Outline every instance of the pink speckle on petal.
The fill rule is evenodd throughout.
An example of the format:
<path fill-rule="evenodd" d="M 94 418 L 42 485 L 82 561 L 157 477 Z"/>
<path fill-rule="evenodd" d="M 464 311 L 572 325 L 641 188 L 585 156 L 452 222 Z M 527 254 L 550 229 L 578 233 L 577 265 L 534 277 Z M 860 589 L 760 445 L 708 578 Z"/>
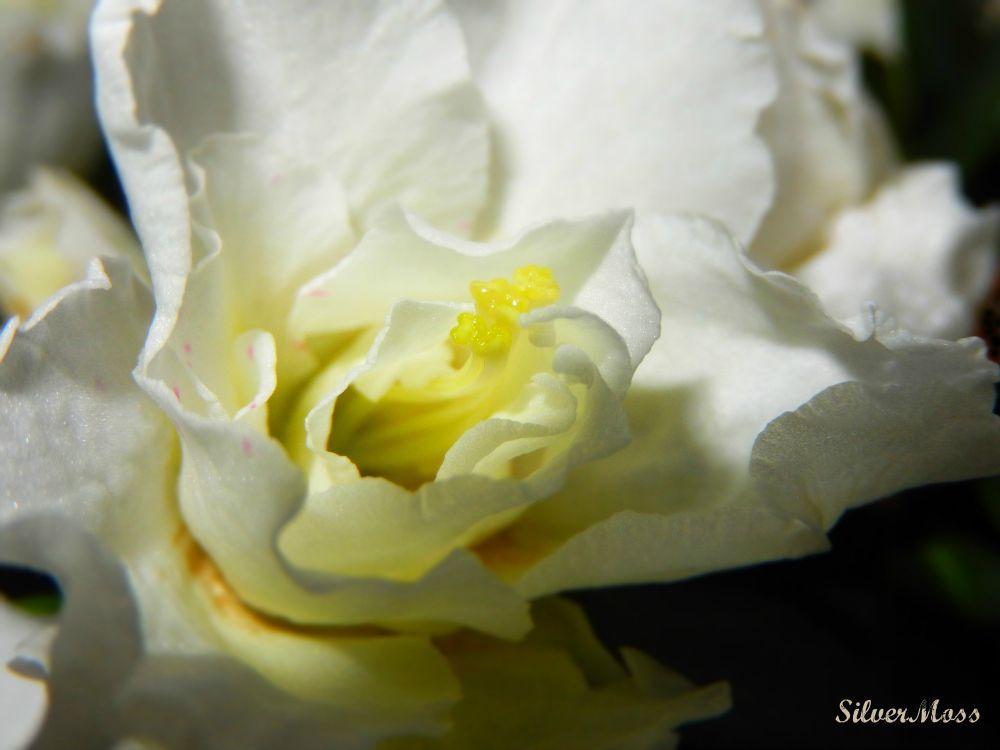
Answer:
<path fill-rule="evenodd" d="M 248 358 L 248 359 L 253 360 L 254 358 L 254 347 L 252 344 L 247 347 L 246 354 Z"/>
<path fill-rule="evenodd" d="M 98 392 L 105 393 L 107 389 L 106 390 L 106 385 L 104 381 L 101 377 L 96 377 L 94 383 L 95 388 Z"/>
<path fill-rule="evenodd" d="M 252 443 L 249 438 L 243 438 L 241 445 L 242 451 L 244 455 L 248 456 L 252 455 L 254 451 Z"/>
<path fill-rule="evenodd" d="M 307 351 L 308 347 L 307 343 L 303 340 L 294 340 L 292 346 L 298 351 Z"/>
<path fill-rule="evenodd" d="M 249 405 L 250 410 L 254 410 L 258 408 L 258 404 L 256 401 L 252 401 Z"/>
<path fill-rule="evenodd" d="M 183 345 L 182 349 L 185 354 L 190 354 L 192 350 L 192 346 L 190 342 L 186 341 Z"/>
<path fill-rule="evenodd" d="M 171 389 L 174 395 L 178 402 L 182 401 L 181 400 L 181 393 L 179 387 L 175 386 Z"/>
<path fill-rule="evenodd" d="M 307 296 L 315 298 L 322 298 L 327 296 L 327 291 L 321 288 L 317 288 L 309 291 Z"/>

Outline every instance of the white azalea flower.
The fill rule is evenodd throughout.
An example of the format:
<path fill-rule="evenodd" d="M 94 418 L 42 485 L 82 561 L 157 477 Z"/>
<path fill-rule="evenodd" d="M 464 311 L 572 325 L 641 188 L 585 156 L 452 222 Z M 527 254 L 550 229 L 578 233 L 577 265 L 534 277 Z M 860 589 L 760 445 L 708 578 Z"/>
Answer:
<path fill-rule="evenodd" d="M 98 151 L 100 141 L 93 107 L 92 73 L 87 50 L 87 21 L 94 0 L 5 0 L 0 6 L 0 190 L 18 186 L 36 162 L 77 169 L 85 167 Z"/>
<path fill-rule="evenodd" d="M 106 260 L 20 329 L 6 328 L 0 406 L 10 428 L 0 433 L 0 547 L 6 560 L 55 572 L 68 597 L 51 666 L 51 707 L 38 744 L 148 737 L 169 746 L 269 747 L 277 736 L 295 746 L 368 746 L 388 735 L 439 732 L 453 703 L 455 738 L 480 714 L 476 656 L 537 665 L 531 652 L 497 644 L 464 652 L 462 639 L 521 638 L 531 627 L 528 599 L 568 588 L 671 578 L 824 548 L 826 531 L 844 509 L 911 485 L 988 473 L 1000 466 L 1000 426 L 991 412 L 994 371 L 974 339 L 953 343 L 913 338 L 873 309 L 850 329 L 829 316 L 806 287 L 783 273 L 759 271 L 734 241 L 752 241 L 782 190 L 761 118 L 786 87 L 770 17 L 755 2 L 639 2 L 622 15 L 620 4 L 383 2 L 286 3 L 107 0 L 98 9 L 93 32 L 101 110 L 147 259 L 154 297 L 123 263 Z M 699 702 L 662 726 L 637 719 L 633 746 L 647 747 L 681 719 L 711 713 Z M 629 660 L 636 684 L 670 686 L 638 658 Z M 93 671 L 87 697 L 70 687 Z M 101 721 L 78 722 L 84 705 Z M 486 635 L 452 635 L 461 625 Z"/>

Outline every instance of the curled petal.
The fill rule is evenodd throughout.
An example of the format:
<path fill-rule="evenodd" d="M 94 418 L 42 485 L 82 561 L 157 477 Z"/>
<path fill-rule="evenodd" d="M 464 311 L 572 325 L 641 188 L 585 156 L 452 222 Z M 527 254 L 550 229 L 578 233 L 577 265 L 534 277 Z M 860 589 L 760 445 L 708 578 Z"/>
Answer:
<path fill-rule="evenodd" d="M 760 134 L 767 144 L 776 169 L 776 192 L 767 214 L 749 248 L 750 254 L 762 265 L 773 268 L 786 268 L 817 250 L 827 224 L 841 209 L 863 200 L 875 184 L 885 177 L 893 159 L 889 139 L 876 109 L 863 92 L 855 48 L 829 34 L 800 2 L 764 2 L 772 51 L 779 78 L 779 93 L 760 121 Z"/>
<path fill-rule="evenodd" d="M 502 643 L 468 633 L 440 640 L 462 685 L 464 696 L 453 712 L 454 728 L 440 739 L 407 740 L 387 742 L 380 750 L 457 750 L 474 747 L 486 750 L 506 750 L 513 747 L 535 750 L 566 746 L 581 750 L 649 750 L 677 746 L 676 728 L 684 723 L 717 715 L 729 709 L 728 687 L 720 683 L 697 689 L 684 678 L 637 650 L 622 649 L 623 666 L 595 638 L 581 611 L 566 601 L 548 600 L 535 604 L 532 614 L 538 624 L 526 641 L 518 644 Z"/>
<path fill-rule="evenodd" d="M 83 184 L 69 174 L 38 169 L 33 173 L 26 189 L 5 197 L 0 218 L 0 311 L 27 317 L 48 297 L 63 286 L 83 278 L 91 259 L 103 255 L 124 256 L 130 260 L 138 273 L 144 273 L 144 266 L 139 249 L 128 227 Z"/>
<path fill-rule="evenodd" d="M 956 172 L 944 164 L 908 168 L 895 180 L 882 187 L 871 202 L 840 214 L 832 228 L 825 248 L 793 271 L 817 294 L 832 315 L 845 321 L 857 316 L 867 301 L 875 301 L 905 329 L 924 336 L 953 339 L 970 334 L 973 329 L 973 312 L 986 295 L 996 269 L 995 245 L 1000 225 L 1000 214 L 995 210 L 975 211 L 960 198 Z"/>
<path fill-rule="evenodd" d="M 244 3 L 120 0 L 103 4 L 96 17 L 94 31 L 103 114 L 110 123 L 115 150 L 129 164 L 139 164 L 138 137 L 169 137 L 174 154 L 185 154 L 209 136 L 220 133 L 253 133 L 298 158 L 318 163 L 336 175 L 347 192 L 352 210 L 366 223 L 384 206 L 400 202 L 452 230 L 468 226 L 480 209 L 486 186 L 488 143 L 483 109 L 469 80 L 463 41 L 457 24 L 437 0 L 408 0 L 402 3 L 349 0 L 318 4 L 296 0 L 279 8 L 269 1 Z M 132 174 L 138 185 L 143 175 Z"/>
<path fill-rule="evenodd" d="M 342 332 L 382 322 L 393 303 L 404 298 L 467 303 L 471 280 L 507 277 L 519 266 L 540 265 L 550 268 L 561 289 L 560 303 L 573 305 L 592 313 L 612 325 L 627 344 L 635 368 L 657 337 L 659 315 L 629 241 L 630 217 L 618 213 L 575 222 L 557 221 L 535 227 L 510 240 L 491 244 L 468 243 L 430 228 L 411 215 L 397 213 L 386 216 L 342 262 L 304 287 L 292 311 L 291 327 L 299 334 Z M 366 282 L 375 274 L 379 279 L 377 286 Z"/>
<path fill-rule="evenodd" d="M 401 733 L 441 731 L 441 712 L 456 698 L 453 682 L 438 654 L 426 641 L 423 650 L 435 663 L 420 659 L 420 651 L 399 640 L 376 657 L 377 646 L 366 657 L 364 637 L 346 635 L 338 668 L 324 675 L 328 659 L 314 649 L 307 661 L 294 651 L 309 643 L 277 645 L 264 638 L 254 645 L 273 663 L 299 669 L 298 688 L 317 687 L 312 678 L 328 679 L 323 701 L 287 693 L 275 686 L 259 663 L 250 667 L 222 651 L 187 651 L 169 643 L 149 644 L 143 620 L 130 580 L 122 564 L 90 535 L 58 518 L 43 513 L 0 528 L 0 543 L 4 560 L 51 571 L 59 582 L 64 598 L 48 676 L 49 709 L 31 747 L 43 750 L 74 746 L 111 747 L 117 741 L 135 740 L 159 742 L 168 747 L 265 749 L 292 738 L 302 748 L 370 748 L 386 737 Z M 398 646 L 407 653 L 393 653 Z"/>
<path fill-rule="evenodd" d="M 483 557 L 529 595 L 580 586 L 678 578 L 722 567 L 808 553 L 826 547 L 824 533 L 844 509 L 917 484 L 994 473 L 1000 468 L 1000 419 L 992 414 L 995 367 L 985 360 L 981 341 L 969 339 L 956 344 L 918 339 L 873 321 L 866 331 L 850 331 L 825 315 L 809 291 L 786 275 L 756 271 L 720 229 L 699 220 L 663 218 L 639 226 L 638 243 L 655 295 L 664 312 L 663 334 L 635 377 L 639 386 L 627 397 L 634 443 L 619 453 L 576 471 L 565 491 L 526 514 L 506 532 L 506 547 L 482 549 Z"/>

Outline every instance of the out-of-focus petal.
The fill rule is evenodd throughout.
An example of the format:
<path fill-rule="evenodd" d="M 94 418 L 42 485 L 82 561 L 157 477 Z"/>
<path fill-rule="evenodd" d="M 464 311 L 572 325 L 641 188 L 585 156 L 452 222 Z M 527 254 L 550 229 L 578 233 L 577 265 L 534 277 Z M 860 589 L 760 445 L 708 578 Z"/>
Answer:
<path fill-rule="evenodd" d="M 93 0 L 54 0 L 50 2 L 5 2 L 0 9 L 0 191 L 18 187 L 38 163 L 81 170 L 91 163 L 100 150 L 100 139 L 92 101 L 93 87 L 86 42 L 86 24 Z"/>
<path fill-rule="evenodd" d="M 824 248 L 792 272 L 815 292 L 832 315 L 845 321 L 857 316 L 866 302 L 872 301 L 910 332 L 931 337 L 953 339 L 970 334 L 974 326 L 973 312 L 989 290 L 997 264 L 995 248 L 1000 217 L 996 210 L 975 211 L 961 198 L 955 169 L 945 165 L 910 167 L 896 179 L 883 187 L 871 202 L 842 213 L 834 223 Z"/>
<path fill-rule="evenodd" d="M 757 235 L 749 245 L 750 255 L 764 266 L 783 269 L 817 249 L 827 225 L 840 210 L 864 199 L 875 184 L 886 175 L 892 156 L 888 138 L 876 109 L 863 92 L 855 50 L 848 44 L 828 34 L 801 3 L 773 2 L 764 3 L 771 47 L 779 79 L 779 95 L 763 115 L 759 132 L 766 142 L 776 167 L 776 192 Z"/>
<path fill-rule="evenodd" d="M 363 660 L 346 659 L 333 675 L 345 703 L 310 700 L 281 691 L 250 668 L 219 651 L 191 651 L 170 642 L 149 641 L 148 612 L 139 612 L 131 579 L 118 559 L 88 534 L 64 520 L 42 512 L 0 528 L 0 545 L 4 560 L 51 571 L 61 585 L 64 601 L 47 674 L 49 707 L 32 748 L 58 750 L 68 747 L 110 747 L 118 740 L 161 743 L 167 747 L 263 750 L 274 747 L 278 737 L 305 749 L 339 747 L 360 750 L 396 733 L 437 730 L 433 718 L 455 697 L 450 674 L 439 680 L 445 692 L 423 689 L 441 676 L 420 662 L 421 675 L 407 677 L 405 660 L 395 663 L 396 681 L 379 684 L 384 672 Z M 395 713 L 378 713 L 365 701 L 380 690 L 383 696 L 403 696 L 412 689 L 414 698 L 430 701 L 429 709 L 408 720 Z M 304 674 L 322 674 L 323 663 L 299 662 Z M 428 645 L 427 652 L 434 654 L 441 672 L 444 663 Z M 279 649 L 273 655 L 290 656 Z"/>
<path fill-rule="evenodd" d="M 145 274 L 145 266 L 134 236 L 119 216 L 111 211 L 90 189 L 69 174 L 36 169 L 26 189 L 7 196 L 0 211 L 0 311 L 27 318 L 36 307 L 60 288 L 84 277 L 89 263 L 93 258 L 108 255 L 126 257 L 140 275 Z"/>
<path fill-rule="evenodd" d="M 813 11 L 819 20 L 831 33 L 856 45 L 876 52 L 885 57 L 892 57 L 899 53 L 901 29 L 901 12 L 899 0 L 812 0 Z"/>
<path fill-rule="evenodd" d="M 639 651 L 622 649 L 623 667 L 596 640 L 580 610 L 566 601 L 550 600 L 536 604 L 532 613 L 538 624 L 523 643 L 509 644 L 466 633 L 439 641 L 461 682 L 464 696 L 453 712 L 454 727 L 440 739 L 391 741 L 379 750 L 463 750 L 471 748 L 486 750 L 573 748 L 577 750 L 650 750 L 676 747 L 676 728 L 681 724 L 718 715 L 729 708 L 728 687 L 720 683 L 697 689 L 686 680 Z"/>

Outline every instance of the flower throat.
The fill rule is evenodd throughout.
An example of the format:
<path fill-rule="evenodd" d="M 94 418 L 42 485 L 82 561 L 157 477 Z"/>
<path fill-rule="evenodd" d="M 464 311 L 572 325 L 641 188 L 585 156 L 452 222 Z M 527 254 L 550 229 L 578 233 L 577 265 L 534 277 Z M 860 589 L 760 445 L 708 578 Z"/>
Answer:
<path fill-rule="evenodd" d="M 382 477 L 411 490 L 434 479 L 448 451 L 467 430 L 493 415 L 520 391 L 525 373 L 533 370 L 541 353 L 525 336 L 518 336 L 520 315 L 556 301 L 560 293 L 549 268 L 531 265 L 515 269 L 511 280 L 501 278 L 472 282 L 469 287 L 476 311 L 460 313 L 447 341 L 429 342 L 431 346 L 444 346 L 455 351 L 447 363 L 418 387 L 398 380 L 375 401 L 365 396 L 362 388 L 350 386 L 337 400 L 327 448 L 351 459 L 363 475 Z"/>

